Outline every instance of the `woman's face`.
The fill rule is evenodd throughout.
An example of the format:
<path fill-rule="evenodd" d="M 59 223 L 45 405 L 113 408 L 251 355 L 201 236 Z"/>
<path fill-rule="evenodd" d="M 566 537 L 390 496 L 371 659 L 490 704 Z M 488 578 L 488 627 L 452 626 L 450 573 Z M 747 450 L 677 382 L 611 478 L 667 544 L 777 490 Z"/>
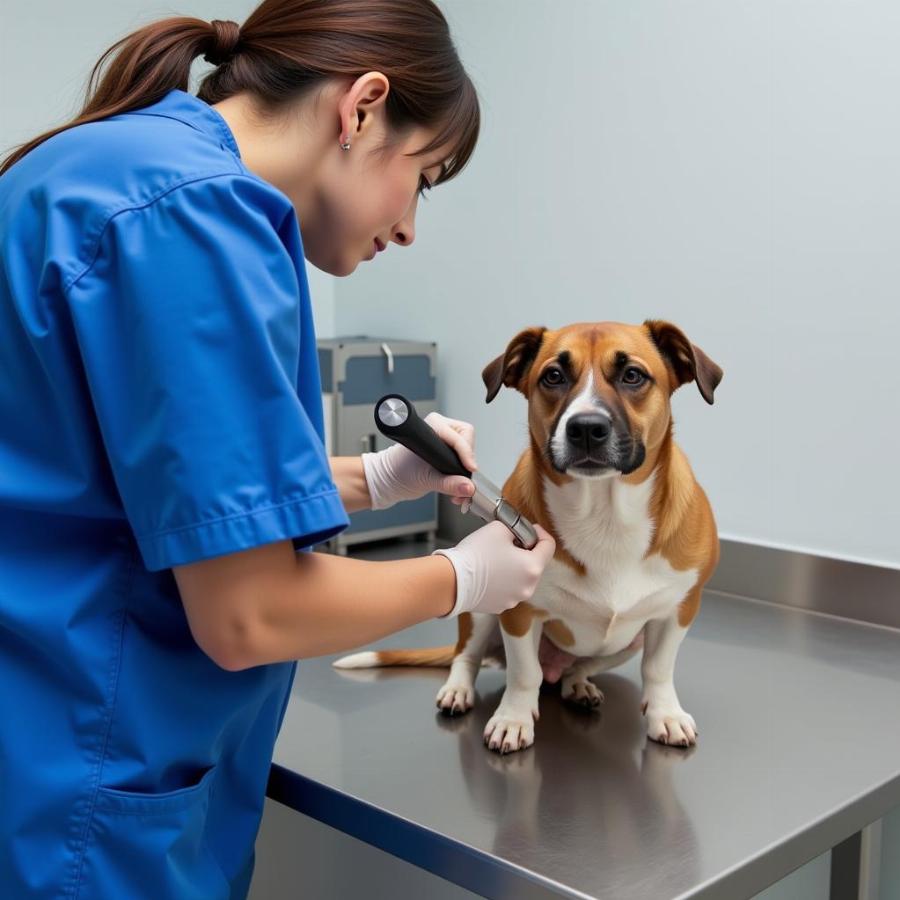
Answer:
<path fill-rule="evenodd" d="M 265 113 L 247 91 L 214 104 L 233 132 L 247 168 L 285 192 L 297 211 L 306 259 L 324 271 L 337 276 L 347 275 L 392 243 L 407 247 L 415 239 L 415 216 L 419 194 L 437 180 L 452 149 L 448 144 L 418 155 L 436 136 L 437 128 L 411 127 L 398 134 L 388 125 L 385 105 L 390 89 L 386 76 L 372 71 L 354 80 L 333 78 L 320 89 L 303 95 L 294 105 L 278 114 Z M 349 150 L 340 149 L 343 141 L 349 141 Z"/>
<path fill-rule="evenodd" d="M 361 262 L 370 260 L 391 243 L 407 247 L 415 239 L 415 215 L 420 192 L 426 190 L 440 175 L 443 157 L 440 149 L 421 155 L 414 155 L 416 151 L 426 146 L 435 134 L 432 130 L 419 127 L 392 138 L 378 122 L 373 122 L 362 140 L 350 140 L 350 150 L 341 150 L 336 141 L 327 164 L 323 166 L 306 215 L 307 222 L 300 222 L 306 258 L 317 267 L 333 275 L 342 276 L 351 274 Z"/>

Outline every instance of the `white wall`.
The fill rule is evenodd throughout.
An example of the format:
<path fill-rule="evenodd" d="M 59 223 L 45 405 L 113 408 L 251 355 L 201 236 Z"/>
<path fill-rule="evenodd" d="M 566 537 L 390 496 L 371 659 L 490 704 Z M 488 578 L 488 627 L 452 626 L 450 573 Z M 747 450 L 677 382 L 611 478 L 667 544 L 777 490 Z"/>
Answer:
<path fill-rule="evenodd" d="M 191 0 L 179 7 L 145 0 L 84 0 L 78 3 L 65 3 L 58 0 L 31 0 L 14 3 L 10 0 L 0 4 L 0 154 L 49 128 L 72 118 L 80 108 L 91 67 L 104 50 L 121 37 L 148 22 L 173 15 L 190 15 L 202 18 L 234 19 L 241 23 L 257 4 L 248 0 Z M 310 288 L 312 293 L 317 333 L 322 336 L 334 335 L 334 278 L 310 267 Z M 195 78 L 208 67 L 201 60 L 194 68 Z"/>
<path fill-rule="evenodd" d="M 508 390 L 485 408 L 479 371 L 521 326 L 604 319 L 637 322 L 649 317 L 670 318 L 725 368 L 726 377 L 711 409 L 691 386 L 675 396 L 678 436 L 712 499 L 723 535 L 900 565 L 900 430 L 897 419 L 900 258 L 900 119 L 896 116 L 900 6 L 890 0 L 787 0 L 662 2 L 658 0 L 447 0 L 442 4 L 482 97 L 485 130 L 470 169 L 420 207 L 416 247 L 388 252 L 337 287 L 337 329 L 439 340 L 442 409 L 477 423 L 482 468 L 496 480 L 505 478 L 524 443 L 524 400 Z"/>

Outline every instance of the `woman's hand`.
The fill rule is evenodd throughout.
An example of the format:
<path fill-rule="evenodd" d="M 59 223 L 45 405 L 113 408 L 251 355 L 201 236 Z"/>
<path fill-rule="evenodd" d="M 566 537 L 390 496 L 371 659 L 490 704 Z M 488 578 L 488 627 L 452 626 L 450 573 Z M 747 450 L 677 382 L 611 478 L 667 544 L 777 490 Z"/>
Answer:
<path fill-rule="evenodd" d="M 454 605 L 447 616 L 455 616 L 465 612 L 479 612 L 497 615 L 531 599 L 545 568 L 554 555 L 555 539 L 539 525 L 534 525 L 539 541 L 533 549 L 526 550 L 514 544 L 514 535 L 505 525 L 495 521 L 483 526 L 465 538 L 455 547 L 437 549 L 433 555 L 441 555 L 449 559 L 456 573 L 456 597 Z"/>
<path fill-rule="evenodd" d="M 372 503 L 372 509 L 385 509 L 400 501 L 417 499 L 433 491 L 451 496 L 456 503 L 463 503 L 474 495 L 474 485 L 468 477 L 443 475 L 407 448 L 398 443 L 380 452 L 362 454 L 365 477 Z M 474 454 L 474 427 L 468 423 L 447 418 L 434 412 L 427 415 L 424 420 L 442 440 L 455 450 L 465 468 L 473 472 L 477 467 Z"/>

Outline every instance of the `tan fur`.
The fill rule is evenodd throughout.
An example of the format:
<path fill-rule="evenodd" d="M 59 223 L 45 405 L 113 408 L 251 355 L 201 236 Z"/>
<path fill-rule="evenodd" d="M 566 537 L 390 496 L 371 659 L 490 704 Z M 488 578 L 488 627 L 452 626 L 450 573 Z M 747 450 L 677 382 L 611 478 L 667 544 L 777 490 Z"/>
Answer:
<path fill-rule="evenodd" d="M 557 647 L 564 648 L 573 646 L 575 642 L 575 638 L 571 630 L 565 623 L 558 619 L 550 619 L 544 625 L 544 632 Z"/>
<path fill-rule="evenodd" d="M 471 613 L 461 613 L 457 619 L 458 633 L 458 639 L 456 645 L 449 645 L 434 648 L 376 651 L 372 667 L 405 666 L 411 667 L 444 666 L 449 666 L 455 656 L 463 651 L 472 634 L 473 624 Z"/>
<path fill-rule="evenodd" d="M 519 637 L 528 632 L 534 619 L 546 618 L 547 614 L 545 610 L 538 609 L 530 603 L 522 602 L 512 609 L 500 614 L 499 618 L 501 627 L 509 634 Z"/>
<path fill-rule="evenodd" d="M 455 654 L 462 652 L 471 637 L 473 630 L 473 622 L 471 613 L 461 613 L 458 618 L 458 637 Z"/>
<path fill-rule="evenodd" d="M 448 667 L 458 652 L 458 644 L 440 647 L 417 649 L 376 651 L 373 667 L 401 666 L 416 667 Z"/>
<path fill-rule="evenodd" d="M 719 559 L 719 544 L 716 523 L 707 496 L 697 481 L 683 452 L 674 442 L 670 426 L 653 463 L 653 469 L 656 473 L 651 508 L 651 515 L 655 523 L 654 537 L 646 556 L 658 553 L 677 570 L 698 570 L 697 585 L 687 596 L 679 608 L 679 623 L 683 628 L 691 623 L 699 610 L 702 588 L 714 571 Z"/>

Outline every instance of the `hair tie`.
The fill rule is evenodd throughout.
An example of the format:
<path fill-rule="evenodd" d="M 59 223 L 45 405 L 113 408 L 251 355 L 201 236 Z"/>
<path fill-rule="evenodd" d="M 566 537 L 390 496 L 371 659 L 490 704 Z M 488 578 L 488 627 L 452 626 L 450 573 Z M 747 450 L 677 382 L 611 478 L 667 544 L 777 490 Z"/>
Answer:
<path fill-rule="evenodd" d="M 211 45 L 204 55 L 204 60 L 216 66 L 226 63 L 233 57 L 240 40 L 240 26 L 232 20 L 213 20 L 209 23 L 211 30 Z"/>

